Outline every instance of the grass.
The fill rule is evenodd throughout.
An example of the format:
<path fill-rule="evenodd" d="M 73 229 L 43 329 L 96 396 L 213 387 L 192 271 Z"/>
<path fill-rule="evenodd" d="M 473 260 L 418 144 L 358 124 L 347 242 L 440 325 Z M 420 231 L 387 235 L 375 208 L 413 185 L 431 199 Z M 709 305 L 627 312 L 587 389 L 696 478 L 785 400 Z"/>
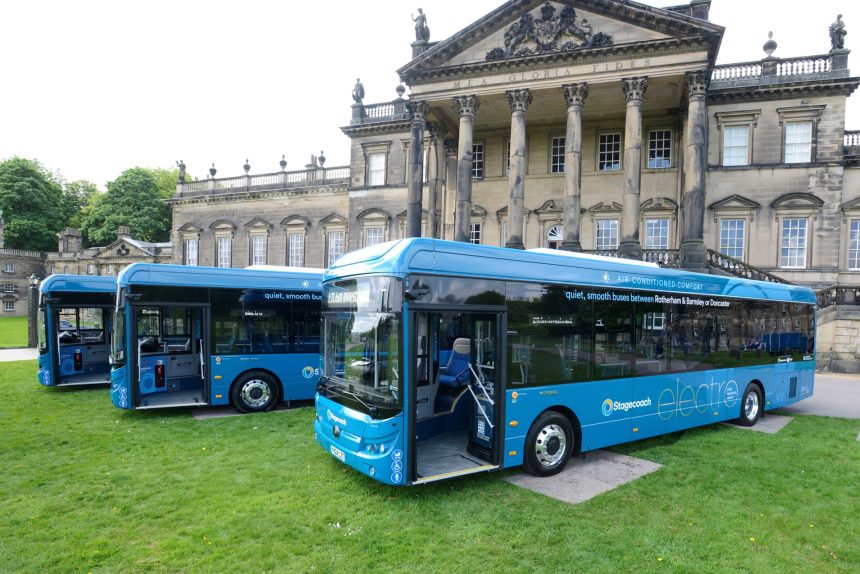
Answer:
<path fill-rule="evenodd" d="M 37 385 L 35 361 L 0 364 L 0 519 L 0 572 L 579 572 L 749 572 L 762 573 L 855 572 L 860 560 L 857 477 L 860 473 L 860 443 L 855 442 L 860 421 L 799 416 L 775 436 L 717 425 L 626 445 L 615 450 L 661 463 L 663 469 L 575 507 L 504 483 L 502 473 L 468 477 L 420 487 L 398 489 L 382 486 L 339 464 L 312 440 L 310 407 L 198 422 L 186 411 L 129 413 L 112 408 L 105 389 L 49 389 Z"/>
<path fill-rule="evenodd" d="M 0 348 L 17 347 L 26 347 L 28 342 L 28 335 L 27 330 L 28 326 L 27 317 L 0 317 Z"/>

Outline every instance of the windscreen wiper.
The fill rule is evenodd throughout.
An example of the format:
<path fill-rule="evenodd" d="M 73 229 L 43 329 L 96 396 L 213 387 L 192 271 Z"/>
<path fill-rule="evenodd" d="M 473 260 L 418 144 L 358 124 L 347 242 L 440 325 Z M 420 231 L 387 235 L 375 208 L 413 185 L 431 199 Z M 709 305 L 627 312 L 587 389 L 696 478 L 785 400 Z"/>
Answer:
<path fill-rule="evenodd" d="M 329 387 L 330 389 L 342 394 L 347 395 L 353 398 L 365 407 L 371 415 L 375 415 L 378 410 L 377 406 L 369 404 L 363 400 L 355 393 L 351 391 L 336 387 Z"/>

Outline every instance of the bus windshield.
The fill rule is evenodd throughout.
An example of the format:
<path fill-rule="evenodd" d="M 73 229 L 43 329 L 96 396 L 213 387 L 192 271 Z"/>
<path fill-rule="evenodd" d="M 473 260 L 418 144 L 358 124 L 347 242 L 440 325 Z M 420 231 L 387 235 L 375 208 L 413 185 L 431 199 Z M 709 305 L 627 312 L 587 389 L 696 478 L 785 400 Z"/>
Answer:
<path fill-rule="evenodd" d="M 116 367 L 120 367 L 124 365 L 126 360 L 125 351 L 125 341 L 126 337 L 125 328 L 125 311 L 124 302 L 125 298 L 122 291 L 118 289 L 117 302 L 113 317 L 113 332 L 111 354 L 112 364 Z"/>
<path fill-rule="evenodd" d="M 38 340 L 38 349 L 40 354 L 44 354 L 48 352 L 47 339 L 46 310 L 44 305 L 40 305 L 38 312 L 37 332 Z"/>
<path fill-rule="evenodd" d="M 330 399 L 344 398 L 349 405 L 376 416 L 378 409 L 399 409 L 400 404 L 399 321 L 397 314 L 372 312 L 332 312 L 325 315 L 325 355 L 322 390 L 331 392 Z"/>

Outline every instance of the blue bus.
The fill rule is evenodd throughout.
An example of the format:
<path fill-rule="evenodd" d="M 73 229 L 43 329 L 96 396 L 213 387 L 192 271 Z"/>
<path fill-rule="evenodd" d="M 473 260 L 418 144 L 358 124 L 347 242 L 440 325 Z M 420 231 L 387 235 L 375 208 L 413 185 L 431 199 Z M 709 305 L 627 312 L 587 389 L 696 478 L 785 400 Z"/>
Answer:
<path fill-rule="evenodd" d="M 563 469 L 571 455 L 719 421 L 738 419 L 742 425 L 754 425 L 764 411 L 798 402 L 813 393 L 815 296 L 808 288 L 660 268 L 650 263 L 541 249 L 525 251 L 420 238 L 385 243 L 345 255 L 327 270 L 323 286 L 323 365 L 316 402 L 315 438 L 326 451 L 347 465 L 386 484 L 407 485 L 521 465 L 533 475 L 552 475 Z"/>
<path fill-rule="evenodd" d="M 126 267 L 117 278 L 116 306 L 112 352 L 111 396 L 114 406 L 125 409 L 147 409 L 231 404 L 241 412 L 270 411 L 278 402 L 313 398 L 319 374 L 319 344 L 322 270 L 297 268 L 233 269 L 138 263 Z"/>
<path fill-rule="evenodd" d="M 64 386 L 106 384 L 110 382 L 109 350 L 111 338 L 112 316 L 117 281 L 111 276 L 87 276 L 63 274 L 54 274 L 43 280 L 40 286 L 37 332 L 38 336 L 38 381 L 45 386 Z"/>

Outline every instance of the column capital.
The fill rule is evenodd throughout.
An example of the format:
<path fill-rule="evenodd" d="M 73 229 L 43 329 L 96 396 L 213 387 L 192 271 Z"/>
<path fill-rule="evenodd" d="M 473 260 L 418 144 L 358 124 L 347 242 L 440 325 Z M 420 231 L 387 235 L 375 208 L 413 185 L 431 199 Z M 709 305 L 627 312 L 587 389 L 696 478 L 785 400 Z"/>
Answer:
<path fill-rule="evenodd" d="M 532 100 L 532 96 L 528 88 L 511 90 L 505 92 L 512 112 L 526 112 Z"/>
<path fill-rule="evenodd" d="M 406 104 L 407 110 L 409 111 L 410 117 L 413 123 L 424 123 L 426 120 L 427 113 L 429 109 L 427 102 L 420 100 L 409 100 Z"/>
<path fill-rule="evenodd" d="M 631 78 L 625 78 L 621 80 L 623 91 L 627 102 L 636 101 L 642 101 L 645 95 L 648 83 L 648 77 L 633 77 Z"/>
<path fill-rule="evenodd" d="M 454 96 L 455 107 L 457 110 L 460 117 L 473 117 L 479 107 L 479 101 L 476 95 L 469 95 L 465 96 Z"/>
<path fill-rule="evenodd" d="M 575 106 L 584 106 L 588 93 L 588 87 L 587 83 L 573 83 L 562 85 L 563 94 L 568 107 Z"/>
<path fill-rule="evenodd" d="M 458 149 L 458 142 L 453 139 L 445 139 L 443 143 L 447 158 L 456 158 Z"/>
<path fill-rule="evenodd" d="M 687 87 L 687 93 L 689 99 L 697 96 L 705 97 L 707 95 L 708 83 L 708 74 L 706 70 L 699 70 L 685 73 L 685 79 Z"/>

